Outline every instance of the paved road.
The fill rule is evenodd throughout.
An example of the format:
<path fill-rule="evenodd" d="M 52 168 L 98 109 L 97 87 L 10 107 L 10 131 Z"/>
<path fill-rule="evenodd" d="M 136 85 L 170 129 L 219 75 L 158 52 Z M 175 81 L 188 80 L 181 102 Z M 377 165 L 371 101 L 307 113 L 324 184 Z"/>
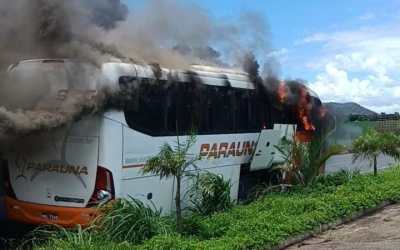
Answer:
<path fill-rule="evenodd" d="M 326 173 L 329 173 L 336 172 L 342 169 L 350 171 L 353 170 L 359 170 L 362 172 L 366 172 L 373 171 L 373 168 L 368 161 L 363 160 L 359 160 L 354 163 L 352 161 L 352 154 L 342 154 L 344 155 L 339 155 L 331 157 L 326 163 Z M 394 159 L 383 155 L 378 156 L 378 167 L 379 169 L 383 169 L 391 166 L 395 163 Z"/>
<path fill-rule="evenodd" d="M 318 236 L 305 241 L 299 244 L 286 248 L 286 250 L 358 250 L 400 250 L 400 232 L 399 228 L 400 222 L 400 204 L 390 206 L 379 212 L 373 215 L 365 217 L 354 222 L 340 226 L 333 230 L 328 231 Z"/>

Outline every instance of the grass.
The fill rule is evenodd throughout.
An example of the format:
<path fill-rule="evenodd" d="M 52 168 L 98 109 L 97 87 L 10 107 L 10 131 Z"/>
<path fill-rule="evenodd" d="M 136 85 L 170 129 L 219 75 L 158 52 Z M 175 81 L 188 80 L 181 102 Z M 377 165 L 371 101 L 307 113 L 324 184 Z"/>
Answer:
<path fill-rule="evenodd" d="M 175 233 L 167 233 L 160 232 L 140 244 L 136 244 L 118 240 L 114 241 L 102 239 L 91 238 L 82 231 L 82 236 L 74 236 L 74 238 L 60 238 L 52 239 L 45 244 L 37 247 L 37 249 L 166 249 L 267 249 L 273 247 L 292 236 L 311 230 L 318 226 L 372 207 L 378 206 L 381 202 L 391 200 L 396 201 L 400 200 L 400 166 L 395 168 L 383 171 L 376 178 L 372 175 L 349 174 L 344 172 L 328 177 L 320 177 L 307 187 L 297 187 L 286 193 L 271 193 L 247 205 L 236 206 L 228 211 L 205 217 L 198 216 L 190 222 L 191 228 L 196 228 L 195 233 L 185 236 Z M 79 245 L 70 243 L 75 241 L 76 237 L 81 237 L 88 240 Z"/>
<path fill-rule="evenodd" d="M 141 244 L 145 240 L 160 234 L 167 235 L 172 232 L 172 224 L 169 218 L 161 216 L 161 211 L 156 210 L 154 207 L 147 206 L 140 201 L 133 198 L 125 200 L 119 200 L 115 202 L 109 207 L 104 208 L 104 216 L 100 217 L 90 227 L 83 229 L 80 226 L 73 230 L 69 230 L 55 226 L 48 226 L 42 227 L 34 231 L 31 236 L 26 245 L 32 244 L 38 246 L 37 249 L 97 249 L 107 247 L 103 249 L 120 249 L 120 247 L 125 246 Z"/>

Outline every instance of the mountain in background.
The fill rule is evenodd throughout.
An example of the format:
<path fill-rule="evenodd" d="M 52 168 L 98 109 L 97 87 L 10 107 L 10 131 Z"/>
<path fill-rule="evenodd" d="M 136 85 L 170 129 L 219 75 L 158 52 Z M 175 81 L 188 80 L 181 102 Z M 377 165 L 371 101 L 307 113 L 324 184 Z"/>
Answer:
<path fill-rule="evenodd" d="M 351 114 L 362 115 L 376 115 L 377 113 L 366 108 L 356 103 L 352 102 L 345 103 L 327 102 L 329 103 L 324 103 L 324 104 L 333 115 L 335 115 L 337 120 L 341 120 L 343 121 L 348 119 Z"/>

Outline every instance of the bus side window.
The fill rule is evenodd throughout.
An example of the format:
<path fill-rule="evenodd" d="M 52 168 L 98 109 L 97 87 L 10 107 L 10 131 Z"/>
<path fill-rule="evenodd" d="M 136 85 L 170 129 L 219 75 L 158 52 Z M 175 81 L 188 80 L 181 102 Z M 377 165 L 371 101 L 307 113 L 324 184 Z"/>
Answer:
<path fill-rule="evenodd" d="M 198 108 L 197 109 L 200 115 L 197 119 L 200 119 L 201 128 L 200 132 L 205 134 L 210 133 L 222 134 L 225 133 L 235 133 L 234 126 L 235 123 L 233 119 L 234 115 L 234 107 L 233 100 L 234 96 L 234 91 L 228 87 L 222 87 L 216 86 L 206 85 L 205 89 L 206 90 L 202 91 L 204 97 L 200 99 L 202 99 Z"/>
<path fill-rule="evenodd" d="M 259 119 L 259 107 L 256 105 L 258 104 L 257 99 L 257 95 L 255 92 L 251 92 L 250 97 L 248 104 L 249 114 L 249 131 L 259 131 L 261 127 L 261 125 Z"/>
<path fill-rule="evenodd" d="M 174 82 L 168 90 L 167 93 L 166 103 L 167 109 L 167 128 L 168 134 L 172 135 L 176 135 L 177 131 L 181 135 L 188 134 L 192 129 L 196 130 L 200 133 L 201 113 L 201 95 L 200 90 L 196 87 L 195 83 L 179 82 Z"/>
<path fill-rule="evenodd" d="M 190 132 L 191 129 L 197 129 L 197 121 L 196 123 L 197 110 L 195 110 L 195 107 L 194 102 L 195 104 L 197 98 L 197 94 L 195 92 L 194 85 L 195 84 L 186 82 L 181 84 L 181 90 L 179 91 L 180 95 L 181 103 L 179 106 L 180 107 L 179 111 L 179 120 L 178 124 L 179 124 L 180 133 L 186 134 Z"/>
<path fill-rule="evenodd" d="M 239 89 L 237 90 L 236 91 L 236 97 L 235 95 L 236 103 L 236 123 L 237 129 L 236 127 L 236 132 L 247 132 L 249 128 L 250 117 L 249 114 L 249 109 L 248 104 L 249 106 L 249 99 L 248 90 Z"/>
<path fill-rule="evenodd" d="M 154 136 L 159 135 L 163 135 L 166 133 L 165 120 L 165 92 L 164 87 L 167 82 L 160 80 L 155 81 L 150 79 L 140 79 L 138 86 L 133 92 L 131 97 L 125 105 L 125 118 L 129 127 L 138 131 Z"/>
<path fill-rule="evenodd" d="M 175 86 L 179 83 L 171 83 L 168 88 L 166 94 L 167 95 L 166 102 L 167 110 L 166 114 L 167 126 L 167 131 L 168 135 L 176 135 L 176 122 L 178 118 L 177 115 L 177 101 L 178 95 L 177 97 L 178 86 Z"/>

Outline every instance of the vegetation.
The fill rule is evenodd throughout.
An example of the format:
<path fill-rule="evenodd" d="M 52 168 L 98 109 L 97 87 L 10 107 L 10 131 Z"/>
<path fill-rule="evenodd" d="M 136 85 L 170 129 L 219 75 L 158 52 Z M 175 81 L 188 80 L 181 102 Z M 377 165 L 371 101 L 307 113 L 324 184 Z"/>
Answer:
<path fill-rule="evenodd" d="M 157 208 L 144 205 L 142 202 L 131 197 L 128 201 L 123 199 L 116 201 L 108 211 L 104 213 L 104 216 L 97 221 L 96 225 L 98 228 L 109 240 L 119 242 L 124 242 L 124 241 L 135 244 L 141 243 L 145 240 L 150 238 L 158 234 L 167 234 L 172 231 L 168 219 L 161 217 L 161 211 L 155 210 Z"/>
<path fill-rule="evenodd" d="M 308 231 L 325 223 L 331 222 L 344 216 L 348 216 L 361 210 L 374 207 L 384 201 L 398 201 L 400 197 L 400 166 L 383 172 L 375 178 L 372 174 L 363 175 L 344 172 L 329 176 L 318 176 L 307 186 L 298 186 L 285 193 L 271 193 L 260 199 L 248 205 L 238 205 L 228 211 L 204 217 L 196 215 L 196 219 L 192 221 L 196 228 L 194 235 L 186 236 L 175 233 L 160 233 L 140 245 L 136 245 L 126 242 L 106 240 L 92 232 L 81 230 L 79 234 L 75 232 L 73 236 L 59 238 L 59 234 L 44 245 L 39 245 L 36 249 L 171 249 L 267 249 L 277 245 L 289 237 Z"/>
<path fill-rule="evenodd" d="M 304 178 L 306 183 L 309 183 L 313 181 L 315 177 L 321 175 L 324 171 L 323 167 L 328 159 L 333 156 L 341 153 L 344 151 L 344 147 L 340 145 L 336 145 L 326 146 L 324 138 L 320 138 L 312 141 L 306 145 L 306 151 L 304 167 L 303 172 Z"/>
<path fill-rule="evenodd" d="M 294 139 L 291 140 L 283 139 L 280 145 L 275 147 L 281 154 L 283 158 L 283 163 L 273 167 L 272 170 L 280 172 L 281 179 L 281 183 L 286 184 L 294 184 L 299 183 L 304 184 L 304 177 L 302 171 L 305 166 L 306 150 L 306 144 L 301 143 Z"/>
<path fill-rule="evenodd" d="M 375 130 L 370 130 L 364 134 L 353 142 L 353 146 L 352 151 L 354 156 L 353 161 L 355 161 L 358 159 L 362 159 L 369 160 L 373 166 L 374 171 L 374 175 L 377 175 L 377 157 L 381 154 L 385 155 L 390 156 L 396 159 L 400 159 L 400 137 L 392 133 L 380 133 Z"/>
<path fill-rule="evenodd" d="M 127 200 L 118 200 L 108 207 L 104 207 L 104 216 L 98 218 L 90 227 L 82 229 L 80 226 L 71 230 L 56 226 L 44 226 L 39 228 L 33 232 L 29 240 L 25 242 L 23 246 L 27 246 L 32 243 L 39 246 L 44 245 L 43 248 L 49 248 L 54 245 L 54 249 L 96 249 L 102 246 L 111 246 L 110 241 L 113 245 L 110 249 L 123 245 L 139 244 L 157 235 L 167 235 L 173 232 L 171 221 L 166 217 L 161 217 L 161 212 L 152 207 L 144 205 L 141 201 L 131 198 Z"/>
<path fill-rule="evenodd" d="M 152 173 L 160 176 L 161 180 L 163 178 L 174 177 L 176 182 L 175 207 L 176 205 L 176 226 L 179 233 L 182 228 L 182 219 L 181 196 L 181 185 L 183 176 L 186 174 L 186 170 L 193 165 L 195 168 L 195 161 L 197 161 L 197 157 L 191 156 L 188 152 L 191 147 L 195 144 L 196 140 L 196 136 L 192 132 L 191 134 L 184 143 L 181 143 L 178 135 L 177 140 L 175 148 L 166 143 L 161 148 L 159 153 L 155 156 L 148 160 L 143 169 L 143 173 Z"/>
<path fill-rule="evenodd" d="M 225 180 L 222 176 L 207 172 L 199 175 L 196 179 L 195 183 L 191 189 L 190 194 L 191 210 L 196 213 L 203 215 L 210 215 L 214 213 L 226 210 L 232 207 L 233 203 L 230 196 L 231 184 L 229 180 Z"/>
<path fill-rule="evenodd" d="M 317 176 L 322 173 L 322 167 L 330 157 L 343 151 L 343 147 L 336 145 L 324 149 L 324 139 L 314 140 L 312 142 L 306 143 L 299 142 L 293 138 L 292 140 L 284 139 L 280 145 L 276 147 L 283 157 L 283 163 L 273 167 L 272 171 L 279 171 L 282 178 L 281 182 L 284 184 L 300 184 L 305 185 L 309 183 Z"/>
<path fill-rule="evenodd" d="M 37 249 L 96 249 L 100 246 L 107 245 L 108 240 L 101 234 L 95 233 L 94 227 L 83 229 L 79 226 L 73 230 L 68 230 L 64 228 L 55 226 L 45 226 L 38 229 L 32 233 L 32 238 L 25 242 L 19 247 L 22 249 L 29 249 L 29 245 L 32 244 Z"/>

